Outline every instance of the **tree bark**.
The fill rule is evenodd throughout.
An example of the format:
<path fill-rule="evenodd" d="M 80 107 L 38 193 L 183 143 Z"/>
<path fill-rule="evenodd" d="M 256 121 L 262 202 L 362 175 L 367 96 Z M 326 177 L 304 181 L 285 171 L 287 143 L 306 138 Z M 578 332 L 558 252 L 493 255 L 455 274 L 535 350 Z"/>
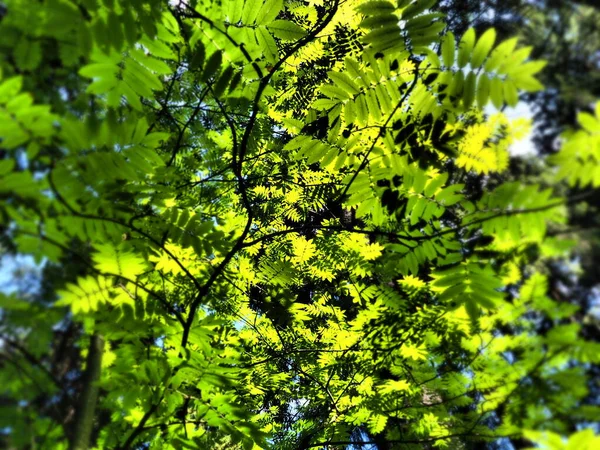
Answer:
<path fill-rule="evenodd" d="M 89 449 L 96 409 L 99 388 L 98 383 L 101 374 L 102 356 L 104 348 L 104 338 L 95 332 L 90 339 L 90 346 L 86 362 L 86 367 L 84 375 L 84 385 L 77 409 L 73 439 L 68 450 L 85 450 Z"/>

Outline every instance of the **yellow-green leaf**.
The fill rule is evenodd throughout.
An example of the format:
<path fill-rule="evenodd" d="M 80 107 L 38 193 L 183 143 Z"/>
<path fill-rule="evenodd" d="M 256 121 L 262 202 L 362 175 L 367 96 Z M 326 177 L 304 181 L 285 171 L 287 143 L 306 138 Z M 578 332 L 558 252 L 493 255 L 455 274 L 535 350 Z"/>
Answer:
<path fill-rule="evenodd" d="M 475 32 L 474 28 L 469 28 L 463 35 L 459 44 L 457 63 L 460 69 L 468 64 L 472 53 L 475 42 Z"/>
<path fill-rule="evenodd" d="M 471 60 L 471 66 L 474 68 L 479 68 L 483 63 L 483 62 L 488 56 L 495 42 L 496 38 L 496 32 L 494 28 L 490 28 L 480 37 L 475 46 Z"/>

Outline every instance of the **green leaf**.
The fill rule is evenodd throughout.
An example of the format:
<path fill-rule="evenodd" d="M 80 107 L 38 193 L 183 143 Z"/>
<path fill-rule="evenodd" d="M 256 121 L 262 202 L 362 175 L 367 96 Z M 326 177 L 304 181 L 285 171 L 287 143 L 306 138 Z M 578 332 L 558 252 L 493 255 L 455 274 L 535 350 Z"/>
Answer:
<path fill-rule="evenodd" d="M 123 82 L 119 82 L 117 86 L 121 90 L 129 88 L 138 95 L 142 97 L 149 98 L 153 98 L 153 94 L 152 90 L 151 83 L 144 79 L 143 75 L 142 75 L 134 70 L 124 70 L 122 74 Z"/>
<path fill-rule="evenodd" d="M 575 450 L 588 448 L 589 449 L 593 449 L 595 445 L 600 444 L 600 438 L 594 437 L 594 432 L 591 428 L 587 428 L 589 429 L 582 430 L 575 433 L 570 436 L 565 450 Z"/>
<path fill-rule="evenodd" d="M 475 46 L 471 60 L 471 64 L 472 68 L 480 68 L 484 61 L 488 56 L 495 42 L 496 38 L 496 32 L 494 28 L 490 28 L 480 37 Z"/>
<path fill-rule="evenodd" d="M 130 56 L 134 59 L 139 63 L 147 68 L 153 72 L 162 75 L 167 75 L 172 73 L 172 69 L 164 62 L 158 59 L 152 57 L 143 53 L 142 51 L 136 49 L 130 52 Z"/>
<path fill-rule="evenodd" d="M 242 23 L 247 24 L 251 24 L 255 23 L 255 21 L 260 11 L 262 10 L 261 6 L 262 0 L 245 0 L 244 6 L 242 10 L 242 14 L 241 19 Z"/>
<path fill-rule="evenodd" d="M 89 78 L 109 78 L 114 77 L 116 80 L 116 75 L 119 71 L 119 67 L 115 64 L 109 63 L 93 63 L 82 67 L 79 71 L 79 75 Z"/>
<path fill-rule="evenodd" d="M 493 78 L 490 83 L 490 97 L 494 106 L 499 109 L 503 106 L 504 102 L 503 83 L 499 78 Z"/>
<path fill-rule="evenodd" d="M 129 72 L 132 75 L 142 82 L 146 86 L 150 89 L 159 91 L 163 89 L 163 84 L 156 75 L 133 59 L 129 58 L 126 62 L 125 73 Z M 150 98 L 153 95 L 149 95 Z"/>
<path fill-rule="evenodd" d="M 303 37 L 307 34 L 305 30 L 299 26 L 292 22 L 284 20 L 275 20 L 267 26 L 268 30 L 276 37 L 280 39 L 288 41 L 301 39 Z"/>
<path fill-rule="evenodd" d="M 435 5 L 438 0 L 420 0 L 413 3 L 406 7 L 402 12 L 402 20 L 408 20 L 414 17 Z"/>
<path fill-rule="evenodd" d="M 219 71 L 221 66 L 222 60 L 222 56 L 223 54 L 221 50 L 217 50 L 207 60 L 202 73 L 201 80 L 206 83 Z"/>
<path fill-rule="evenodd" d="M 516 106 L 519 100 L 518 90 L 516 85 L 513 81 L 509 80 L 505 80 L 503 86 L 503 92 L 504 98 L 506 102 L 509 106 Z"/>
<path fill-rule="evenodd" d="M 398 22 L 398 17 L 393 14 L 383 14 L 385 15 L 380 15 L 368 17 L 361 21 L 359 25 L 360 28 L 374 29 L 382 27 L 396 26 Z"/>
<path fill-rule="evenodd" d="M 455 74 L 449 89 L 450 94 L 454 96 L 461 96 L 463 92 L 464 86 L 465 76 L 463 71 L 459 71 Z"/>
<path fill-rule="evenodd" d="M 359 5 L 356 10 L 368 16 L 379 15 L 394 12 L 395 6 L 391 3 L 387 1 L 369 1 Z"/>
<path fill-rule="evenodd" d="M 518 41 L 518 38 L 512 38 L 503 42 L 496 47 L 492 52 L 489 59 L 485 63 L 484 67 L 487 72 L 491 72 L 497 69 L 509 56 L 513 51 Z"/>
<path fill-rule="evenodd" d="M 540 60 L 530 61 L 526 63 L 519 66 L 518 75 L 526 75 L 531 76 L 535 75 L 546 67 L 548 61 Z"/>
<path fill-rule="evenodd" d="M 129 249 L 124 246 L 114 246 L 110 244 L 104 244 L 100 245 L 96 245 L 97 252 L 92 255 L 94 262 L 94 267 L 101 272 L 109 274 L 119 275 L 129 279 L 135 280 L 137 276 L 146 270 L 146 265 L 144 259 L 134 253 Z"/>
<path fill-rule="evenodd" d="M 377 414 L 370 416 L 368 424 L 370 432 L 376 435 L 382 432 L 385 428 L 387 421 L 388 417 L 384 415 Z"/>
<path fill-rule="evenodd" d="M 123 47 L 125 36 L 121 25 L 122 19 L 113 11 L 108 12 L 107 28 L 113 48 L 118 51 Z"/>
<path fill-rule="evenodd" d="M 230 65 L 224 70 L 215 85 L 213 89 L 213 94 L 217 97 L 221 96 L 225 91 L 234 73 L 234 68 Z"/>
<path fill-rule="evenodd" d="M 279 13 L 283 8 L 283 0 L 266 0 L 263 4 L 259 12 L 255 23 L 258 25 L 267 25 L 275 20 Z"/>
<path fill-rule="evenodd" d="M 0 176 L 4 176 L 12 171 L 15 165 L 15 161 L 11 159 L 7 160 L 1 160 L 0 163 Z"/>
<path fill-rule="evenodd" d="M 503 62 L 498 69 L 498 72 L 510 75 L 517 73 L 520 71 L 524 61 L 529 57 L 533 48 L 532 46 L 526 46 L 512 52 Z"/>
<path fill-rule="evenodd" d="M 195 71 L 202 68 L 203 66 L 206 55 L 205 47 L 201 41 L 197 41 L 196 45 L 192 51 L 192 55 L 189 64 L 190 70 Z"/>
<path fill-rule="evenodd" d="M 426 196 L 431 197 L 436 193 L 437 189 L 444 185 L 446 182 L 448 178 L 448 173 L 444 173 L 429 181 L 426 187 L 424 192 Z"/>
<path fill-rule="evenodd" d="M 489 77 L 483 72 L 479 77 L 477 84 L 477 103 L 479 108 L 483 109 L 487 103 L 490 95 L 490 88 L 491 82 Z"/>
<path fill-rule="evenodd" d="M 577 121 L 583 128 L 585 130 L 592 134 L 600 133 L 600 117 L 596 117 L 586 112 L 581 112 L 577 114 Z"/>
<path fill-rule="evenodd" d="M 329 77 L 335 84 L 343 89 L 347 92 L 352 95 L 358 94 L 360 91 L 358 87 L 354 82 L 347 74 L 333 71 L 326 72 Z"/>
<path fill-rule="evenodd" d="M 400 30 L 396 24 L 391 24 L 374 30 L 363 36 L 362 41 L 371 45 L 376 50 L 385 50 L 396 47 L 404 46 L 404 41 L 400 34 Z"/>
<path fill-rule="evenodd" d="M 540 91 L 544 89 L 544 85 L 533 77 L 528 75 L 519 74 L 516 76 L 512 77 L 512 81 L 516 86 L 518 88 L 524 90 L 528 92 L 536 92 Z"/>
<path fill-rule="evenodd" d="M 443 39 L 442 44 L 442 55 L 444 64 L 447 68 L 451 68 L 454 64 L 455 52 L 455 46 L 456 46 L 454 34 L 452 32 L 448 32 Z"/>
<path fill-rule="evenodd" d="M 463 35 L 459 44 L 457 62 L 460 69 L 466 66 L 471 58 L 473 49 L 475 42 L 475 32 L 474 28 L 469 28 Z"/>
<path fill-rule="evenodd" d="M 34 71 L 39 65 L 42 58 L 41 46 L 39 41 L 34 41 L 27 38 L 19 39 L 19 43 L 15 46 L 13 54 L 18 67 L 24 71 Z"/>
<path fill-rule="evenodd" d="M 88 277 L 78 279 L 77 284 L 69 283 L 65 289 L 57 292 L 61 298 L 54 304 L 57 306 L 69 306 L 74 314 L 84 313 L 84 314 L 96 311 L 100 305 L 110 301 L 110 296 L 112 289 L 108 281 L 105 277 L 96 277 L 86 276 Z"/>
<path fill-rule="evenodd" d="M 15 96 L 19 93 L 22 87 L 23 78 L 20 76 L 15 76 L 8 79 L 2 81 L 0 85 L 0 103 L 5 103 Z"/>
<path fill-rule="evenodd" d="M 129 45 L 133 46 L 137 42 L 138 38 L 138 32 L 137 25 L 133 16 L 132 11 L 128 8 L 124 8 L 122 16 L 124 35 L 126 40 Z"/>
<path fill-rule="evenodd" d="M 111 91 L 115 94 L 114 98 L 114 102 L 107 101 L 108 106 L 117 107 L 120 101 L 120 97 L 121 95 L 125 96 L 128 102 L 131 107 L 138 111 L 142 111 L 142 106 L 139 95 L 126 83 L 121 82 Z"/>
<path fill-rule="evenodd" d="M 224 3 L 224 12 L 231 23 L 235 24 L 241 21 L 242 13 L 244 9 L 245 0 L 232 0 Z"/>
<path fill-rule="evenodd" d="M 323 85 L 319 88 L 321 92 L 330 98 L 337 99 L 341 101 L 347 100 L 351 98 L 351 94 L 350 94 L 345 90 L 337 86 L 333 85 Z"/>
<path fill-rule="evenodd" d="M 477 80 L 475 72 L 470 72 L 467 76 L 464 84 L 463 97 L 463 102 L 465 109 L 470 109 L 472 105 L 475 98 L 476 80 Z"/>
<path fill-rule="evenodd" d="M 257 39 L 260 46 L 261 46 L 265 56 L 265 59 L 272 64 L 274 64 L 279 60 L 278 49 L 277 45 L 275 41 L 271 35 L 265 28 L 260 27 L 256 30 L 257 34 Z"/>

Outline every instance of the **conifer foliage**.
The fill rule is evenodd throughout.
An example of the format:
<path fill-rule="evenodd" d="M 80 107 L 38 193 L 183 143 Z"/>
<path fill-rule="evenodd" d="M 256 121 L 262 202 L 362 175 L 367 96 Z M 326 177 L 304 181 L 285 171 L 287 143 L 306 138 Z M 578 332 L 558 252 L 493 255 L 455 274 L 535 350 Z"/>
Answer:
<path fill-rule="evenodd" d="M 517 105 L 520 93 L 544 89 L 535 76 L 546 64 L 530 58 L 531 48 L 513 39 L 497 42 L 494 29 L 454 36 L 432 0 L 149 0 L 6 0 L 0 10 L 0 177 L 2 249 L 7 253 L 32 256 L 44 269 L 43 284 L 36 294 L 0 294 L 0 443 L 10 448 L 75 449 L 287 449 L 376 447 L 380 449 L 483 448 L 507 438 L 558 449 L 600 448 L 600 439 L 589 430 L 574 434 L 567 417 L 584 424 L 597 419 L 600 409 L 587 399 L 586 367 L 600 363 L 600 344 L 581 337 L 575 306 L 554 299 L 542 263 L 567 261 L 578 240 L 562 238 L 570 202 L 586 202 L 576 188 L 600 185 L 600 108 L 580 115 L 581 128 L 564 133 L 562 151 L 543 162 L 544 178 L 507 180 L 511 146 L 527 131 L 528 123 L 503 116 L 502 107 Z M 544 336 L 534 332 L 540 320 L 552 324 Z M 484 179 L 485 190 L 472 188 L 473 178 Z"/>

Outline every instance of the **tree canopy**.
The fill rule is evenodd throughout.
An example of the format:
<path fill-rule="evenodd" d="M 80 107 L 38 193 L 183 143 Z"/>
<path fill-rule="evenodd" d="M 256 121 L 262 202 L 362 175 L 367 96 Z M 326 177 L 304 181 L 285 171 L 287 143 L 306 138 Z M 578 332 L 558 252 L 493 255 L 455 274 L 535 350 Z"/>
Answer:
<path fill-rule="evenodd" d="M 527 119 L 510 119 L 501 111 L 543 91 L 545 61 L 532 54 L 533 46 L 485 24 L 455 25 L 436 0 L 45 0 L 0 2 L 0 227 L 3 261 L 29 260 L 34 271 L 0 294 L 0 446 L 18 449 L 417 449 L 540 448 L 573 450 L 598 448 L 600 330 L 598 313 L 566 298 L 573 290 L 555 280 L 558 272 L 575 285 L 586 275 L 577 263 L 599 233 L 575 226 L 578 213 L 598 221 L 597 201 L 600 184 L 600 102 L 582 101 L 569 128 L 560 132 L 560 149 L 520 167 L 510 150 L 532 127 Z"/>

